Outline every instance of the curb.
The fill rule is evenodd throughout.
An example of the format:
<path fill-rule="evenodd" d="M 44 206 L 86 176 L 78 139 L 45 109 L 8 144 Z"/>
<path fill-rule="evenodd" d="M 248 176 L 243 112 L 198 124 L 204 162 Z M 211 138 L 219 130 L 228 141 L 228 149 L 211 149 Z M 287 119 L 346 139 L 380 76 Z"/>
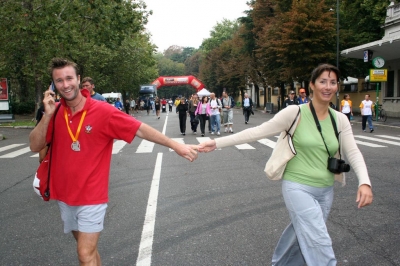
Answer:
<path fill-rule="evenodd" d="M 14 126 L 15 129 L 32 129 L 35 127 L 33 126 Z"/>
<path fill-rule="evenodd" d="M 35 127 L 33 126 L 1 126 L 0 124 L 0 128 L 8 128 L 23 129 L 32 129 Z"/>
<path fill-rule="evenodd" d="M 393 128 L 399 129 L 400 127 L 400 126 L 387 125 L 385 124 L 373 122 L 374 127 L 375 126 L 379 126 Z M 357 121 L 352 121 L 352 123 L 362 124 L 361 123 L 363 122 Z"/>

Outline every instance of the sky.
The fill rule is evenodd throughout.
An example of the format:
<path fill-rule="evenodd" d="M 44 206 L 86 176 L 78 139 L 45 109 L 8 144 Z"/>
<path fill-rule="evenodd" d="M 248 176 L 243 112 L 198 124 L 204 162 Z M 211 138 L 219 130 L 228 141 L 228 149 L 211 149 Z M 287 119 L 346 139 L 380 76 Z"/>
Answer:
<path fill-rule="evenodd" d="M 149 17 L 149 21 L 146 27 L 152 36 L 151 39 L 152 43 L 158 46 L 158 51 L 162 52 L 172 45 L 176 45 L 184 47 L 190 47 L 199 48 L 203 40 L 210 37 L 210 32 L 216 24 L 224 19 L 233 20 L 246 15 L 243 12 L 250 9 L 246 4 L 247 0 L 144 0 L 147 6 L 147 10 L 152 10 L 154 14 Z"/>

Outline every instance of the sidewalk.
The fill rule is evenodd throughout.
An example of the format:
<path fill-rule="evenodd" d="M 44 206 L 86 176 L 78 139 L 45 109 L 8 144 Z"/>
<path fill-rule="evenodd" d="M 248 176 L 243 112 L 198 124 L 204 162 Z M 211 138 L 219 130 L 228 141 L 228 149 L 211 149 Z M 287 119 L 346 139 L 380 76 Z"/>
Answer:
<path fill-rule="evenodd" d="M 372 121 L 372 124 L 378 126 L 388 127 L 395 128 L 400 128 L 400 117 L 388 117 L 386 121 L 387 122 L 376 121 Z M 351 123 L 362 123 L 362 116 L 359 114 L 355 114 Z M 264 110 L 260 109 L 255 109 L 256 111 L 269 116 L 272 118 L 276 113 L 276 110 L 274 114 L 266 113 Z"/>
<path fill-rule="evenodd" d="M 396 128 L 400 128 L 400 118 L 392 117 L 388 117 L 386 121 L 387 122 L 376 121 L 372 121 L 372 124 L 378 126 L 389 127 Z M 362 123 L 362 116 L 360 115 L 355 115 L 353 118 L 355 119 L 350 122 L 354 123 Z"/>

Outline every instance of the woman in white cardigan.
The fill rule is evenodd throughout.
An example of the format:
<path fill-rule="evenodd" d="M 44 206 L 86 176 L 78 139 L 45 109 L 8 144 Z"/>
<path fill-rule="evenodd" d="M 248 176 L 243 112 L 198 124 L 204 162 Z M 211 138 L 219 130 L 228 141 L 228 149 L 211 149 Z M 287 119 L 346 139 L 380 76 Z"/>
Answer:
<path fill-rule="evenodd" d="M 280 139 L 286 137 L 292 139 L 295 149 L 291 158 L 285 165 L 278 177 L 271 177 L 278 180 L 282 174 L 282 193 L 290 216 L 291 222 L 283 232 L 272 257 L 272 265 L 304 265 L 305 263 L 309 266 L 336 265 L 336 259 L 333 251 L 331 239 L 326 228 L 326 223 L 333 200 L 333 185 L 335 178 L 345 184 L 344 174 L 342 172 L 348 171 L 347 167 L 339 160 L 344 155 L 357 175 L 359 182 L 356 200 L 359 208 L 366 206 L 372 203 L 373 198 L 370 181 L 364 159 L 355 142 L 350 124 L 346 116 L 329 108 L 329 103 L 337 92 L 340 73 L 336 67 L 328 64 L 322 64 L 313 70 L 311 76 L 310 87 L 313 93 L 313 99 L 311 103 L 298 106 L 293 105 L 282 110 L 270 120 L 257 127 L 247 129 L 236 134 L 201 143 L 198 148 L 200 152 L 208 152 L 220 148 L 249 142 L 281 133 Z M 279 145 L 279 140 L 271 157 L 274 162 L 280 160 L 282 154 L 292 153 L 286 140 L 286 145 Z M 291 136 L 284 132 L 289 131 L 294 132 Z M 267 162 L 266 172 L 271 164 L 271 160 L 269 166 Z M 336 135 L 335 128 L 336 126 L 338 135 Z M 300 110 L 300 116 L 297 115 Z"/>

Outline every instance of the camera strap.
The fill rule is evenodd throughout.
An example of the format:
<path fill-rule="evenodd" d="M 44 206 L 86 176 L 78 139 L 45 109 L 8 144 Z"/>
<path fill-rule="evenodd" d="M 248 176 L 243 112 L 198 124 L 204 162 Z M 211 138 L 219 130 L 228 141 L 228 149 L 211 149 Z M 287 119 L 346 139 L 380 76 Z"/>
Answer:
<path fill-rule="evenodd" d="M 327 145 L 322 134 L 322 129 L 316 114 L 315 110 L 313 106 L 312 101 L 310 101 L 310 108 L 315 122 L 318 130 L 319 131 L 325 146 L 327 152 L 330 158 L 332 158 L 332 157 L 327 147 Z M 335 132 L 336 137 L 338 141 L 339 147 L 339 154 L 341 160 L 340 144 L 339 137 L 339 132 L 338 134 L 336 123 L 334 118 L 332 114 L 328 108 L 328 112 Z"/>

